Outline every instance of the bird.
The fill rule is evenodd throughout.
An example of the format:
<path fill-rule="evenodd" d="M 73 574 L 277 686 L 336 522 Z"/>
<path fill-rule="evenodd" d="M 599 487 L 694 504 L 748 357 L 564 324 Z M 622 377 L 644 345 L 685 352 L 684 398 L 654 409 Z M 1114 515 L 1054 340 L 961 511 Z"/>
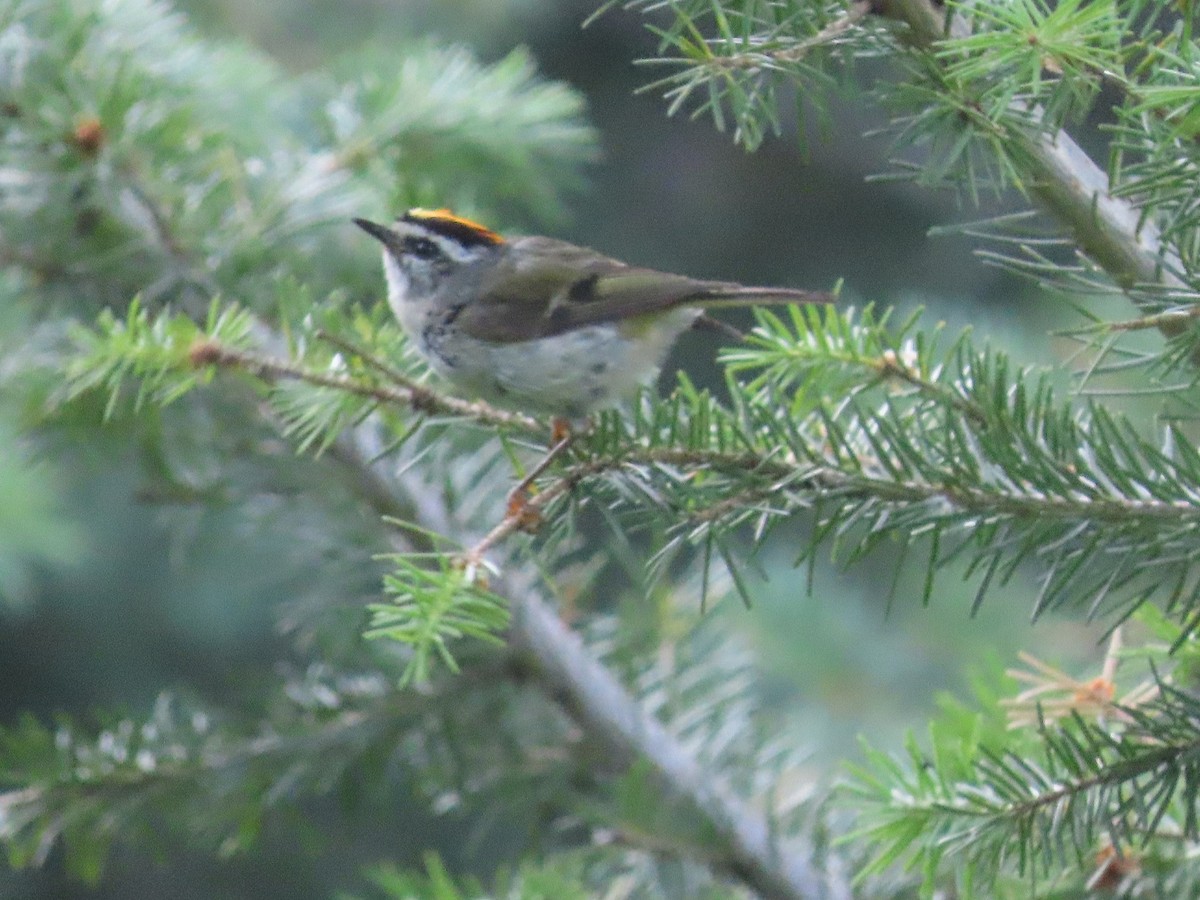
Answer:
<path fill-rule="evenodd" d="M 388 302 L 396 318 L 432 369 L 456 390 L 499 407 L 567 422 L 578 421 L 598 410 L 625 402 L 655 377 L 675 340 L 687 329 L 714 323 L 705 311 L 722 307 L 833 302 L 830 292 L 744 285 L 723 281 L 701 280 L 626 264 L 589 248 L 545 236 L 503 236 L 483 225 L 445 209 L 412 208 L 388 226 L 357 217 L 353 222 L 381 244 Z"/>

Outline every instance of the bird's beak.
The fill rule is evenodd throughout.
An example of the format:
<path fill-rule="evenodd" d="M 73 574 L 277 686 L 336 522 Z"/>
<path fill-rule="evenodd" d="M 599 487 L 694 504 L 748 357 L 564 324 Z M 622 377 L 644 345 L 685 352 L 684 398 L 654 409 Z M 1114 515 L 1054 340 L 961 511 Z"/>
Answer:
<path fill-rule="evenodd" d="M 390 228 L 362 218 L 354 218 L 353 222 L 371 236 L 382 243 L 386 247 L 396 247 L 400 242 L 400 235 Z"/>

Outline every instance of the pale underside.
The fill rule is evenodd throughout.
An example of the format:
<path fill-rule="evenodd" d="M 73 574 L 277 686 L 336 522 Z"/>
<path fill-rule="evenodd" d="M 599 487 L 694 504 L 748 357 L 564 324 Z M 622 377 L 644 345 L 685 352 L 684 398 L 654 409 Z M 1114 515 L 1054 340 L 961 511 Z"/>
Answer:
<path fill-rule="evenodd" d="M 677 335 L 689 326 L 699 311 L 679 308 L 637 328 L 636 340 L 626 335 L 635 329 L 628 323 L 604 323 L 545 338 L 513 343 L 485 343 L 460 333 L 433 346 L 420 347 L 433 369 L 462 391 L 501 406 L 532 413 L 575 419 L 630 399 L 640 387 L 653 380 Z"/>

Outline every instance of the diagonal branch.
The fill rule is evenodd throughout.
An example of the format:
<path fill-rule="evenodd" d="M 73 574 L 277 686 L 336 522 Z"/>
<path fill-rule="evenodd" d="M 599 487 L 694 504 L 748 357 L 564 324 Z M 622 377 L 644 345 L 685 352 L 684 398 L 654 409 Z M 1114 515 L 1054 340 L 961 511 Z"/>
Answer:
<path fill-rule="evenodd" d="M 849 898 L 849 889 L 836 875 L 818 870 L 811 860 L 811 847 L 784 848 L 770 830 L 766 818 L 752 811 L 686 751 L 655 718 L 645 712 L 607 668 L 590 655 L 580 639 L 532 589 L 513 594 L 510 645 L 523 671 L 590 733 L 604 740 L 626 765 L 638 762 L 649 767 L 667 800 L 684 808 L 693 817 L 709 826 L 723 855 L 714 860 L 765 897 L 792 898 Z"/>
<path fill-rule="evenodd" d="M 1133 204 L 1112 195 L 1108 177 L 1065 131 L 1013 128 L 1005 133 L 1014 143 L 1014 157 L 1025 167 L 1033 196 L 1051 216 L 1065 226 L 1084 253 L 1127 293 L 1140 286 L 1155 286 L 1176 289 L 1187 287 L 1177 274 L 1183 269 L 1177 255 L 1162 245 L 1158 230 Z M 907 24 L 912 41 L 927 48 L 946 37 L 965 35 L 966 23 L 961 17 L 948 18 L 945 8 L 933 0 L 875 0 L 875 13 Z M 1011 107 L 1023 120 L 1041 120 L 1040 111 L 1018 100 Z M 1167 338 L 1182 333 L 1188 324 L 1165 318 L 1158 327 Z"/>
<path fill-rule="evenodd" d="M 710 771 L 705 770 L 590 652 L 543 598 L 537 586 L 523 581 L 519 574 L 507 574 L 490 588 L 508 600 L 512 616 L 508 637 L 515 675 L 529 682 L 556 703 L 624 765 L 647 765 L 666 802 L 680 805 L 712 835 L 715 851 L 705 857 L 707 864 L 726 869 L 763 896 L 788 900 L 851 897 L 843 874 L 818 869 L 811 846 L 783 846 L 762 813 L 749 808 Z M 336 444 L 334 458 L 350 470 L 364 500 L 382 514 L 417 518 L 422 526 L 441 533 L 455 529 L 452 517 L 438 496 L 425 485 L 400 484 L 372 460 L 377 459 L 376 439 L 369 428 L 361 427 L 345 434 Z"/>

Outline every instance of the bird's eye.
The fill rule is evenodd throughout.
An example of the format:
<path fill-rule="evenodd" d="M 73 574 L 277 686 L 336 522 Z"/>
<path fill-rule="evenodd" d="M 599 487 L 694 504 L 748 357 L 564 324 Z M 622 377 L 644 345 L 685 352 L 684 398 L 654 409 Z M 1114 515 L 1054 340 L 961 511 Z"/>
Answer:
<path fill-rule="evenodd" d="M 434 259 L 441 255 L 440 249 L 436 243 L 428 238 L 420 237 L 407 237 L 404 242 L 404 249 L 406 253 L 410 254 L 423 259 Z"/>

